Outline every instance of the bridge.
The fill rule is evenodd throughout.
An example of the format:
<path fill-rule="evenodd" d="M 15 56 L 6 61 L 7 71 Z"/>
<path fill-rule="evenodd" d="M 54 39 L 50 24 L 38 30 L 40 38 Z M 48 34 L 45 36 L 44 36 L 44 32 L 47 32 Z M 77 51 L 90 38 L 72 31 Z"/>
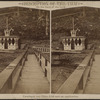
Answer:
<path fill-rule="evenodd" d="M 22 53 L 13 61 L 0 73 L 0 93 L 32 93 L 36 94 L 41 93 L 49 93 L 50 91 L 49 86 L 50 88 L 50 60 L 46 53 L 43 53 L 35 49 L 32 49 L 33 54 L 29 52 L 29 48 L 23 50 L 23 53 Z"/>
<path fill-rule="evenodd" d="M 100 85 L 100 63 L 99 58 L 100 60 L 100 55 L 95 53 L 95 49 L 91 50 L 90 51 L 90 52 L 83 60 L 79 65 L 74 71 L 68 78 L 60 87 L 57 91 L 56 94 L 99 94 L 100 92 L 99 83 Z"/>

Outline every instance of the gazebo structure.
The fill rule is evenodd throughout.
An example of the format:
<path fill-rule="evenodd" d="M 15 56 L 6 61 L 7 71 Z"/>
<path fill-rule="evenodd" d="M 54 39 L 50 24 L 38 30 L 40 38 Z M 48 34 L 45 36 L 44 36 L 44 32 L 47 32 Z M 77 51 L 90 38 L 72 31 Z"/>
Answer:
<path fill-rule="evenodd" d="M 73 22 L 73 28 L 70 33 L 71 33 L 71 36 L 68 36 L 62 37 L 63 50 L 81 50 L 85 49 L 85 37 L 83 36 L 78 36 L 76 35 L 77 31 L 77 30 L 74 29 L 74 20 Z"/>
<path fill-rule="evenodd" d="M 20 38 L 17 36 L 11 36 L 10 32 L 11 32 L 12 29 L 8 29 L 8 17 L 6 21 L 7 23 L 7 27 L 4 31 L 4 36 L 0 36 L 0 50 L 13 50 L 20 49 Z"/>

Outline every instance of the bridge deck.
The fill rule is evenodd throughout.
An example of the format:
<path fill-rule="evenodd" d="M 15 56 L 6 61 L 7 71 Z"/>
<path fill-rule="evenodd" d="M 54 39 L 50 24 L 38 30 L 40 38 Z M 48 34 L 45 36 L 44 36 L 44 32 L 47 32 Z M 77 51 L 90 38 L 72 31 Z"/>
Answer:
<path fill-rule="evenodd" d="M 14 93 L 49 93 L 49 84 L 47 80 L 44 76 L 44 74 L 41 67 L 40 67 L 38 62 L 34 54 L 30 54 L 28 55 L 28 59 L 25 63 L 25 66 L 23 68 L 22 75 L 18 82 L 15 90 Z"/>
<path fill-rule="evenodd" d="M 100 55 L 95 55 L 95 62 L 94 60 L 93 65 L 91 69 L 90 77 L 87 83 L 86 88 L 84 93 L 87 94 L 99 94 L 100 92 Z"/>

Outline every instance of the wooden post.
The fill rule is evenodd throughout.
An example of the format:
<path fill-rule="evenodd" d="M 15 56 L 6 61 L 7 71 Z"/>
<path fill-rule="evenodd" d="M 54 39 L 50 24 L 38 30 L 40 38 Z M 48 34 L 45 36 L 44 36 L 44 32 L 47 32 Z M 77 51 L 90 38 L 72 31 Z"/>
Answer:
<path fill-rule="evenodd" d="M 82 90 L 83 90 L 83 76 L 82 76 L 80 81 L 79 84 L 79 89 Z"/>
<path fill-rule="evenodd" d="M 45 68 L 45 77 L 47 77 L 47 70 Z"/>
<path fill-rule="evenodd" d="M 90 77 L 91 67 L 92 66 L 87 66 L 89 67 L 90 67 L 90 68 L 89 72 L 88 77 Z"/>
<path fill-rule="evenodd" d="M 28 53 L 26 51 L 25 57 L 25 61 L 27 61 L 28 60 L 27 55 L 28 57 Z"/>

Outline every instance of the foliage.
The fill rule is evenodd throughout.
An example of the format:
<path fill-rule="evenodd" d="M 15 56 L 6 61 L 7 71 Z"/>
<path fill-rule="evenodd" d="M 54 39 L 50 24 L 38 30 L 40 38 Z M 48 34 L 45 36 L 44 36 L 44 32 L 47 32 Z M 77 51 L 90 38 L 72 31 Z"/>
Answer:
<path fill-rule="evenodd" d="M 88 38 L 89 42 L 91 41 L 93 42 L 95 40 L 100 40 L 100 33 L 99 35 L 100 31 L 100 9 L 98 8 L 84 7 L 79 7 L 77 8 L 73 8 L 60 10 L 54 11 L 53 11 L 52 15 L 53 13 L 52 23 L 52 44 L 54 44 L 53 42 L 57 42 L 56 44 L 60 43 L 60 37 L 67 36 L 71 35 L 70 34 L 70 30 L 71 30 L 73 25 L 72 22 L 72 17 L 74 17 L 75 21 L 74 19 L 75 29 L 79 29 L 81 31 L 77 31 L 77 37 L 78 35 L 81 36 L 86 36 Z M 84 8 L 85 8 L 85 16 L 82 15 L 83 9 Z M 76 14 L 72 16 L 70 14 Z M 68 16 L 63 16 L 65 15 L 70 15 Z M 80 13 L 80 14 L 78 13 L 79 11 Z M 52 46 L 55 47 L 55 45 Z"/>
<path fill-rule="evenodd" d="M 27 8 L 28 9 L 24 8 L 26 9 L 22 8 L 19 8 L 19 14 L 16 13 L 18 6 L 14 11 L 14 7 L 10 8 L 7 9 L 9 10 L 5 9 L 0 9 L 0 13 L 3 14 L 5 14 L 2 12 L 5 12 L 9 14 L 6 16 L 4 15 L 0 16 L 0 35 L 3 35 L 4 34 L 4 30 L 6 27 L 6 17 L 8 17 L 9 27 L 9 29 L 12 28 L 14 29 L 13 35 L 18 35 L 22 38 L 27 39 L 47 39 L 49 38 L 49 34 L 47 37 L 45 33 L 46 29 L 46 15 L 49 16 L 49 12 L 47 11 L 42 11 L 33 9 L 31 10 Z M 39 14 L 40 13 L 42 14 Z"/>

